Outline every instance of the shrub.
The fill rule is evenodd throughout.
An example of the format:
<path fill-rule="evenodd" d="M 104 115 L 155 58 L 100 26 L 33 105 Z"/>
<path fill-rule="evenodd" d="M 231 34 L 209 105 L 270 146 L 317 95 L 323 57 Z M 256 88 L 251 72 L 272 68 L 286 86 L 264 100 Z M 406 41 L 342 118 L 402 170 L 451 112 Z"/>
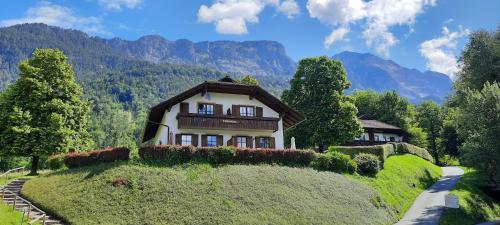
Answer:
<path fill-rule="evenodd" d="M 357 165 L 351 158 L 349 155 L 334 151 L 323 153 L 318 155 L 312 164 L 313 167 L 319 170 L 324 170 L 337 172 L 342 173 L 346 172 L 349 173 L 355 173 Z"/>
<path fill-rule="evenodd" d="M 435 162 L 434 159 L 426 149 L 422 148 L 406 143 L 391 143 L 395 148 L 398 154 L 412 154 L 420 157 L 424 159 L 433 163 Z"/>
<path fill-rule="evenodd" d="M 236 162 L 243 163 L 249 163 L 253 164 L 260 163 L 273 163 L 285 165 L 296 166 L 294 165 L 303 166 L 308 166 L 315 157 L 315 153 L 310 150 L 296 150 L 284 149 L 286 150 L 278 149 L 238 149 L 236 152 Z"/>
<path fill-rule="evenodd" d="M 444 155 L 440 160 L 441 164 L 444 166 L 459 166 L 460 164 L 459 159 L 456 157 L 448 155 Z"/>
<path fill-rule="evenodd" d="M 390 144 L 383 144 L 385 145 L 363 146 L 331 146 L 328 148 L 329 152 L 332 151 L 336 151 L 349 155 L 353 158 L 357 155 L 361 153 L 365 153 L 375 155 L 379 157 L 379 158 L 382 162 L 390 156 L 396 154 L 396 152 L 394 146 Z"/>
<path fill-rule="evenodd" d="M 168 145 L 148 145 L 140 148 L 139 150 L 139 154 L 142 159 L 150 160 L 154 160 L 167 161 L 173 163 L 180 163 L 189 162 L 193 157 L 196 149 L 192 146 Z"/>
<path fill-rule="evenodd" d="M 208 162 L 212 164 L 218 164 L 229 163 L 233 162 L 235 155 L 236 149 L 235 147 L 227 146 L 219 146 L 217 147 L 205 147 L 197 148 L 196 151 L 196 156 L 200 159 Z"/>
<path fill-rule="evenodd" d="M 381 162 L 378 157 L 372 154 L 360 153 L 354 157 L 354 161 L 356 162 L 358 172 L 361 174 L 373 176 L 379 172 L 381 168 Z"/>
<path fill-rule="evenodd" d="M 53 155 L 49 157 L 48 158 L 47 162 L 49 169 L 54 170 L 56 170 L 62 168 L 64 165 L 64 160 L 65 154 L 56 154 L 58 155 Z"/>
<path fill-rule="evenodd" d="M 102 150 L 95 150 L 87 152 L 75 152 L 65 155 L 64 159 L 64 163 L 67 167 L 72 168 L 91 165 L 100 163 L 104 162 L 111 162 L 121 160 L 129 160 L 130 149 L 123 147 L 119 147 L 117 148 L 109 148 Z"/>

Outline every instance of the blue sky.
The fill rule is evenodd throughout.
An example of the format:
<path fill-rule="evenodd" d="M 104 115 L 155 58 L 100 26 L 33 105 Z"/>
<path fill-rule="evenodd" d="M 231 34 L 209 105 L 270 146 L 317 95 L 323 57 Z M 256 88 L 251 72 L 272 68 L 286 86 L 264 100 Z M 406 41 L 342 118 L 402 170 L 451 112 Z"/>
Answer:
<path fill-rule="evenodd" d="M 360 52 L 368 52 L 394 61 L 404 66 L 421 70 L 431 69 L 453 76 L 457 69 L 455 58 L 463 47 L 470 32 L 479 29 L 495 30 L 500 23 L 500 1 L 496 0 L 347 0 L 205 0 L 201 1 L 187 0 L 84 0 L 80 1 L 64 0 L 43 1 L 26 0 L 4 3 L 0 11 L 0 27 L 27 22 L 40 22 L 63 27 L 83 30 L 91 35 L 107 38 L 116 37 L 131 40 L 150 34 L 158 34 L 172 40 L 185 38 L 194 41 L 217 40 L 273 40 L 283 43 L 288 54 L 296 61 L 305 57 L 323 55 L 333 55 L 345 50 Z"/>

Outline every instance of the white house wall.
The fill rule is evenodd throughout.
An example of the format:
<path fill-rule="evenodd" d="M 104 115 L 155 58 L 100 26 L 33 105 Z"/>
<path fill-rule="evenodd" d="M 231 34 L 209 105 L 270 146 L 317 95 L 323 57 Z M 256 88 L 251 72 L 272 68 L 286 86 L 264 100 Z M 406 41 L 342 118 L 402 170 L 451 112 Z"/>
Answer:
<path fill-rule="evenodd" d="M 241 135 L 248 136 L 267 136 L 275 138 L 275 146 L 278 150 L 284 148 L 283 131 L 283 124 L 282 119 L 279 120 L 278 125 L 278 129 L 276 132 L 268 131 L 260 131 L 244 130 L 240 131 L 230 130 L 215 130 L 209 129 L 205 130 L 195 129 L 178 129 L 178 121 L 176 117 L 180 111 L 180 103 L 179 103 L 172 106 L 170 112 L 165 112 L 165 113 L 160 124 L 165 124 L 169 126 L 170 130 L 173 134 L 183 133 L 198 134 L 201 138 L 201 134 L 214 134 L 223 135 L 224 145 L 226 145 L 227 141 L 233 136 Z M 196 113 L 198 109 L 198 103 L 204 103 L 223 104 L 223 114 L 226 115 L 227 110 L 232 108 L 232 105 L 246 105 L 259 107 L 263 107 L 263 117 L 279 118 L 279 113 L 278 113 L 266 105 L 254 98 L 250 99 L 248 95 L 243 95 L 220 93 L 215 93 L 209 92 L 203 96 L 199 93 L 183 101 L 189 103 L 189 113 Z M 160 125 L 154 139 L 154 143 L 161 143 L 166 144 L 168 135 L 167 131 L 167 127 Z M 202 140 L 197 140 L 200 145 Z M 256 146 L 254 142 L 252 146 Z"/>

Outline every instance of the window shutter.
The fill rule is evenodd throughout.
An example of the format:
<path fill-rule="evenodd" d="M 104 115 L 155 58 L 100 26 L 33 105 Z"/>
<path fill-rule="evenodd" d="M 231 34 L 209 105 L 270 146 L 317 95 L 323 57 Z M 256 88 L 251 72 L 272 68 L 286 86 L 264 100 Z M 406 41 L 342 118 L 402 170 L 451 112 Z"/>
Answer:
<path fill-rule="evenodd" d="M 198 147 L 198 136 L 200 135 L 193 134 L 192 137 L 192 144 L 194 147 Z"/>
<path fill-rule="evenodd" d="M 247 136 L 246 138 L 246 142 L 247 148 L 253 148 L 253 143 L 252 139 L 254 139 L 250 136 Z"/>
<path fill-rule="evenodd" d="M 207 135 L 201 135 L 201 146 L 204 147 L 208 146 L 207 141 Z"/>
<path fill-rule="evenodd" d="M 275 143 L 275 138 L 273 137 L 271 137 L 269 138 L 270 142 L 270 147 L 271 149 L 275 149 L 276 148 Z"/>
<path fill-rule="evenodd" d="M 214 107 L 214 111 L 215 115 L 223 115 L 223 105 L 221 104 L 216 104 Z"/>
<path fill-rule="evenodd" d="M 240 106 L 238 105 L 232 105 L 232 109 L 233 113 L 232 111 L 233 116 L 240 116 Z"/>
<path fill-rule="evenodd" d="M 255 137 L 255 148 L 260 148 L 260 137 Z"/>
<path fill-rule="evenodd" d="M 263 108 L 261 107 L 256 107 L 256 117 L 263 117 Z"/>
<path fill-rule="evenodd" d="M 180 113 L 189 113 L 189 103 L 183 102 L 181 102 L 180 105 Z"/>
<path fill-rule="evenodd" d="M 217 135 L 217 146 L 223 146 L 223 136 L 221 135 Z"/>
<path fill-rule="evenodd" d="M 236 146 L 235 139 L 234 141 L 235 137 L 233 135 L 227 142 L 227 146 Z"/>
<path fill-rule="evenodd" d="M 175 137 L 175 144 L 180 145 L 181 145 L 181 136 L 182 138 L 181 134 L 176 134 Z"/>

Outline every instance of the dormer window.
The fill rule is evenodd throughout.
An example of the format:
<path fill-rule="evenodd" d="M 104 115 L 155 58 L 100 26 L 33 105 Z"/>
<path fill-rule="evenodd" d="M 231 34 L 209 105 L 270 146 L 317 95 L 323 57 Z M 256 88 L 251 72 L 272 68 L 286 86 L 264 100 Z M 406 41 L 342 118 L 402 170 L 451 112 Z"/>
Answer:
<path fill-rule="evenodd" d="M 198 106 L 198 114 L 209 115 L 213 115 L 214 113 L 214 106 L 213 104 L 201 103 Z"/>
<path fill-rule="evenodd" d="M 240 116 L 249 117 L 254 117 L 255 115 L 255 110 L 253 106 L 240 106 Z"/>

